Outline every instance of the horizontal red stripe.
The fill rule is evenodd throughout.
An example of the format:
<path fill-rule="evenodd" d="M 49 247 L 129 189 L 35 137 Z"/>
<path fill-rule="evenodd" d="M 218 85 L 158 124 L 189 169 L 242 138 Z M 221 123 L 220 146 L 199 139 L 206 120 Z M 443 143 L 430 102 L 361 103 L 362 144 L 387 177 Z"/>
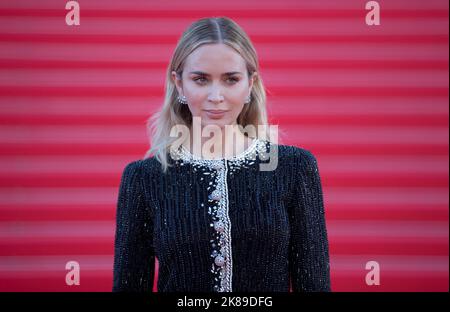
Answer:
<path fill-rule="evenodd" d="M 144 141 L 142 144 L 129 144 L 125 143 L 103 144 L 86 142 L 86 143 L 55 144 L 49 143 L 36 144 L 30 143 L 2 143 L 0 146 L 0 156 L 11 155 L 53 155 L 57 156 L 68 155 L 120 155 L 132 158 L 142 158 L 147 150 L 147 145 Z M 320 155 L 387 155 L 403 155 L 422 154 L 426 151 L 426 155 L 445 156 L 449 155 L 448 144 L 426 144 L 428 145 L 417 144 L 323 144 L 319 142 L 306 146 L 293 137 L 284 140 L 281 144 L 301 146 L 310 150 L 314 153 Z"/>
<path fill-rule="evenodd" d="M 365 43 L 376 43 L 380 44 L 384 43 L 411 44 L 449 44 L 449 35 L 376 35 L 372 36 L 362 35 L 253 35 L 251 38 L 254 43 L 338 43 L 354 44 Z M 168 35 L 118 35 L 102 34 L 98 35 L 56 34 L 12 34 L 0 33 L 0 42 L 34 42 L 38 43 L 42 42 L 68 44 L 66 43 L 101 44 L 168 44 L 177 42 L 180 36 Z"/>
<path fill-rule="evenodd" d="M 110 116 L 100 115 L 96 116 L 92 115 L 73 115 L 69 116 L 65 115 L 39 116 L 0 116 L 0 124 L 5 125 L 27 125 L 29 126 L 34 125 L 38 126 L 49 125 L 109 125 L 113 124 L 118 126 L 123 125 L 130 125 L 145 124 L 148 116 Z"/>
<path fill-rule="evenodd" d="M 374 97 L 445 97 L 449 95 L 448 88 L 433 87 L 428 88 L 418 87 L 413 88 L 403 87 L 296 87 L 287 87 L 271 87 L 266 89 L 269 96 L 295 96 L 338 97 Z M 25 86 L 21 87 L 11 86 L 0 86 L 0 96 L 9 96 L 58 97 L 139 97 L 163 96 L 163 88 L 149 86 L 147 87 L 120 87 L 116 86 L 106 87 L 81 87 L 77 86 L 57 87 L 35 86 Z"/>
<path fill-rule="evenodd" d="M 232 10 L 228 9 L 220 9 L 220 14 L 234 18 L 313 18 L 317 19 L 344 18 L 361 18 L 367 12 L 363 8 L 359 10 L 339 9 L 297 9 L 293 8 L 285 9 L 262 9 L 253 8 L 249 9 Z M 205 16 L 216 15 L 217 9 L 215 8 L 199 10 L 200 9 L 190 10 L 188 6 L 185 10 L 178 8 L 174 8 L 170 10 L 163 10 L 159 9 L 149 10 L 144 9 L 140 10 L 128 10 L 124 9 L 110 10 L 106 9 L 102 10 L 86 9 L 82 9 L 82 16 L 89 18 L 101 17 L 116 18 L 200 18 Z M 384 9 L 382 12 L 384 18 L 428 18 L 432 19 L 439 18 L 448 18 L 449 15 L 448 10 L 427 9 L 417 10 L 396 10 Z M 65 16 L 68 11 L 63 9 L 12 9 L 2 8 L 0 11 L 0 16 L 8 16 L 37 17 L 58 17 Z"/>
<path fill-rule="evenodd" d="M 94 204 L 81 206 L 68 204 L 58 205 L 45 205 L 33 204 L 32 207 L 25 205 L 9 205 L 11 206 L 0 205 L 0 221 L 4 222 L 9 221 L 18 221 L 22 222 L 29 221 L 40 221 L 44 220 L 49 221 L 65 221 L 69 220 L 74 221 L 108 221 L 115 220 L 116 210 L 116 204 L 106 205 Z"/>
<path fill-rule="evenodd" d="M 112 283 L 113 279 L 112 274 L 112 266 L 110 270 L 84 270 L 80 263 L 80 285 L 74 285 L 70 286 L 65 283 L 65 277 L 69 270 L 65 270 L 65 263 L 62 263 L 61 270 L 47 271 L 37 271 L 10 272 L 0 272 L 0 291 L 5 292 L 19 291 L 42 292 L 82 292 L 80 291 L 87 292 L 104 291 L 109 292 L 112 290 Z"/>
<path fill-rule="evenodd" d="M 59 156 L 66 155 L 128 155 L 132 157 L 143 157 L 147 149 L 146 143 L 144 142 L 141 144 L 122 143 L 106 144 L 88 144 L 90 143 L 82 144 L 73 143 L 63 144 L 51 144 L 43 143 L 45 144 L 15 143 L 2 143 L 0 146 L 0 155 L 55 155 Z"/>
<path fill-rule="evenodd" d="M 380 276 L 380 285 L 374 285 L 370 286 L 366 284 L 365 277 L 369 270 L 360 272 L 336 271 L 331 271 L 331 286 L 334 291 L 351 292 L 423 292 L 444 291 L 448 292 L 449 286 L 449 278 L 448 274 L 441 274 L 429 272 L 407 272 L 403 273 L 393 272 L 386 272 L 381 269 Z"/>
<path fill-rule="evenodd" d="M 291 115 L 304 116 L 336 115 L 336 117 L 343 116 L 361 115 L 388 116 L 425 116 L 448 116 L 449 112 L 448 97 L 436 98 L 429 102 L 420 97 L 416 98 L 336 98 L 332 101 L 327 98 L 312 97 L 302 99 L 301 106 L 294 95 L 293 97 L 282 97 L 266 101 L 269 116 L 285 115 L 288 111 Z M 151 98 L 146 97 L 127 99 L 126 111 L 124 109 L 123 98 L 96 98 L 82 99 L 78 98 L 70 99 L 47 98 L 43 97 L 34 98 L 20 97 L 4 97 L 0 106 L 0 115 L 5 116 L 14 115 L 15 113 L 34 116 L 45 115 L 53 115 L 68 116 L 74 114 L 85 116 L 137 116 L 147 116 L 158 109 L 164 101 L 163 97 Z"/>
<path fill-rule="evenodd" d="M 345 87 L 304 87 L 306 88 L 298 87 L 293 88 L 291 87 L 272 87 L 267 90 L 268 95 L 285 96 L 291 96 L 295 95 L 300 96 L 309 96 L 332 97 L 343 96 L 347 97 L 352 96 L 399 97 L 425 97 L 448 96 L 449 92 L 448 88 L 425 88 L 393 87 L 351 87 L 353 88 Z"/>
<path fill-rule="evenodd" d="M 448 242 L 449 244 L 448 238 L 403 238 L 394 237 L 390 238 L 364 237 L 365 238 L 350 237 L 337 237 L 329 236 L 329 245 L 330 253 L 334 255 L 349 255 L 353 254 L 362 255 L 396 255 L 400 254 L 405 255 L 439 255 L 443 256 L 448 255 L 449 251 Z"/>
<path fill-rule="evenodd" d="M 382 270 L 380 276 L 380 285 L 368 286 L 365 282 L 365 276 L 369 272 L 362 267 L 358 270 L 331 270 L 331 283 L 333 291 L 364 291 L 368 292 L 385 291 L 448 291 L 448 284 L 449 278 L 448 273 L 423 271 L 412 272 L 408 271 L 403 272 Z M 65 276 L 68 271 L 61 267 L 61 270 L 43 271 L 36 270 L 32 271 L 28 271 L 0 272 L 0 291 L 65 291 L 69 292 L 76 291 L 111 291 L 112 287 L 112 266 L 110 270 L 81 270 L 79 286 L 69 286 L 65 284 Z"/>
<path fill-rule="evenodd" d="M 404 155 L 421 154 L 425 152 L 428 155 L 449 155 L 448 145 L 432 144 L 425 146 L 418 144 L 370 144 L 366 145 L 362 144 L 330 144 L 312 143 L 307 146 L 303 145 L 302 142 L 297 141 L 294 136 L 293 138 L 285 140 L 284 144 L 291 145 L 302 146 L 308 149 L 315 154 L 320 155 L 384 155 L 388 154 L 393 155 Z"/>
<path fill-rule="evenodd" d="M 418 174 L 406 173 L 393 173 L 389 175 L 385 173 L 371 172 L 367 172 L 365 173 L 356 174 L 351 173 L 341 174 L 322 174 L 322 184 L 326 187 L 332 186 L 349 187 L 431 187 L 429 188 L 438 187 L 449 187 L 449 177 L 448 173 L 443 172 L 440 174 L 433 174 L 427 175 L 422 173 Z"/>
<path fill-rule="evenodd" d="M 379 286 L 370 286 L 366 285 L 365 280 L 366 271 L 359 272 L 331 271 L 331 283 L 333 291 L 372 292 L 384 291 L 385 292 L 396 292 L 400 291 L 413 292 L 417 292 L 448 291 L 449 276 L 435 273 L 423 272 L 400 274 L 396 272 L 382 272 Z M 85 271 L 80 274 L 80 286 L 69 286 L 65 284 L 65 274 L 69 271 L 63 271 L 41 272 L 37 271 L 25 272 L 14 272 L 10 274 L 2 273 L 0 276 L 0 291 L 4 292 L 15 291 L 20 291 L 39 292 L 46 291 L 50 292 L 61 291 L 65 292 L 92 291 L 101 291 L 110 292 L 112 288 L 112 269 L 109 271 Z"/>
<path fill-rule="evenodd" d="M 0 174 L 0 187 L 90 187 L 101 186 L 105 187 L 112 186 L 118 186 L 120 181 L 120 171 L 115 174 L 104 174 L 96 173 L 95 175 L 87 173 L 78 174 L 80 173 L 59 174 L 57 173 L 44 173 L 34 174 L 30 173 L 23 176 L 19 175 L 11 176 Z"/>
<path fill-rule="evenodd" d="M 334 261 L 336 257 L 332 257 L 331 277 L 332 287 L 334 291 L 442 291 L 448 291 L 448 272 L 429 270 L 430 266 L 433 266 L 433 259 L 426 260 L 426 256 L 422 261 L 423 269 L 411 270 L 406 263 L 406 269 L 402 271 L 385 268 L 384 261 L 381 261 L 381 285 L 377 286 L 368 286 L 365 282 L 365 277 L 368 272 L 365 268 L 363 263 L 349 269 L 342 268 L 336 265 Z M 112 267 L 113 255 L 111 255 L 111 261 L 105 264 L 106 269 L 83 269 L 84 265 L 83 261 L 80 262 L 82 272 L 80 280 L 80 286 L 67 286 L 64 282 L 64 278 L 67 272 L 64 267 L 65 261 L 73 260 L 75 258 L 68 258 L 63 260 L 60 267 L 50 270 L 40 270 L 37 266 L 35 270 L 24 270 L 4 271 L 0 272 L 0 291 L 110 291 L 112 286 Z M 364 263 L 372 259 L 362 256 Z M 28 259 L 30 263 L 36 263 L 33 257 Z M 343 259 L 347 267 L 349 262 Z"/>
<path fill-rule="evenodd" d="M 415 115 L 411 116 L 407 115 L 402 116 L 386 115 L 354 115 L 350 116 L 322 115 L 288 115 L 273 113 L 269 119 L 270 124 L 276 125 L 297 124 L 306 125 L 349 126 L 388 126 L 401 127 L 405 126 L 426 127 L 441 127 L 449 125 L 448 115 L 430 115 L 426 116 L 420 115 Z M 33 126 L 56 125 L 114 125 L 118 126 L 125 125 L 137 125 L 146 123 L 148 116 L 146 115 L 125 116 L 111 115 L 75 115 L 34 115 L 30 116 L 24 115 L 20 116 L 14 115 L 10 116 L 0 115 L 0 124 L 5 125 L 18 125 Z"/>
<path fill-rule="evenodd" d="M 367 173 L 328 174 L 322 176 L 322 183 L 325 187 L 330 186 L 355 187 L 449 187 L 448 173 L 417 174 L 405 173 L 395 173 L 388 175 L 384 173 L 369 172 Z M 68 173 L 38 173 L 16 174 L 12 176 L 8 174 L 0 173 L 0 187 L 53 187 L 57 188 L 64 187 L 100 187 L 117 186 L 119 182 L 120 172 L 112 174 L 102 173 L 91 174 L 85 173 L 70 172 Z"/>
<path fill-rule="evenodd" d="M 373 205 L 369 204 L 356 205 L 345 204 L 347 205 L 333 204 L 328 201 L 326 207 L 327 221 L 340 220 L 364 220 L 431 221 L 444 221 L 448 220 L 449 214 L 449 205 L 438 205 L 418 206 L 400 204 L 396 205 L 392 204 Z M 41 205 L 37 204 L 27 205 L 0 205 L 0 221 L 5 222 L 18 221 L 22 222 L 29 221 L 65 221 L 69 220 L 74 221 L 110 221 L 115 219 L 116 207 L 115 203 L 108 205 L 72 205 L 68 204 L 54 205 Z"/>
<path fill-rule="evenodd" d="M 265 61 L 263 59 L 260 63 L 262 68 L 268 67 L 271 68 L 284 68 L 288 69 L 297 68 L 308 69 L 306 68 L 315 69 L 369 69 L 376 70 L 399 69 L 411 70 L 426 69 L 431 69 L 448 70 L 449 66 L 448 61 L 424 60 L 269 60 Z"/>
<path fill-rule="evenodd" d="M 411 126 L 429 127 L 446 126 L 448 127 L 449 123 L 448 115 L 432 116 L 417 116 L 405 115 L 401 116 L 385 115 L 363 115 L 341 116 L 332 115 L 328 116 L 325 114 L 318 116 L 296 115 L 293 114 L 289 115 L 277 114 L 275 113 L 270 116 L 270 124 L 278 124 L 282 125 L 287 124 L 317 125 L 340 126 L 347 126 L 351 125 L 358 126 L 392 126 L 396 127 Z"/>
<path fill-rule="evenodd" d="M 167 62 L 143 62 L 121 61 L 113 62 L 115 61 L 82 61 L 60 60 L 40 60 L 24 59 L 20 60 L 12 59 L 0 59 L 0 67 L 5 68 L 27 68 L 40 69 L 44 68 L 51 69 L 112 69 L 116 68 L 139 69 L 164 69 L 168 66 Z M 430 66 L 437 66 L 440 68 L 446 64 L 430 64 Z"/>
<path fill-rule="evenodd" d="M 8 238 L 8 241 L 0 240 L 0 256 L 13 256 L 56 255 L 65 255 L 69 254 L 86 255 L 113 254 L 114 252 L 114 237 L 106 238 L 89 237 L 83 238 L 60 238 L 56 237 L 48 238 L 38 238 L 28 238 L 25 240 L 18 238 Z"/>
<path fill-rule="evenodd" d="M 330 253 L 336 255 L 395 255 L 399 254 L 406 255 L 412 255 L 443 256 L 448 255 L 448 239 L 398 238 L 368 238 L 360 239 L 353 237 L 337 238 L 329 236 L 330 249 Z M 114 252 L 114 237 L 108 238 L 97 238 L 93 237 L 79 238 L 41 238 L 40 237 L 23 239 L 17 238 L 10 238 L 0 241 L 0 256 L 19 256 L 52 255 L 65 255 L 69 254 L 86 255 L 111 254 Z"/>
<path fill-rule="evenodd" d="M 375 205 L 371 204 L 362 204 L 358 205 L 344 204 L 333 204 L 328 201 L 326 209 L 327 220 L 399 220 L 406 221 L 404 220 L 431 221 L 443 221 L 448 220 L 449 214 L 449 205 L 427 205 L 426 207 L 421 205 L 401 204 L 379 204 Z"/>
<path fill-rule="evenodd" d="M 277 69 L 281 68 L 292 69 L 296 68 L 303 69 L 360 69 L 383 70 L 395 69 L 414 70 L 449 70 L 449 61 L 423 60 L 270 60 L 264 61 L 263 59 L 260 63 L 260 68 Z M 103 60 L 89 61 L 55 60 L 23 59 L 0 59 L 0 67 L 5 68 L 27 68 L 40 69 L 44 68 L 49 69 L 143 69 L 164 69 L 168 66 L 167 62 L 159 61 L 144 61 L 140 62 L 126 61 L 101 61 Z"/>
<path fill-rule="evenodd" d="M 424 45 L 418 44 L 411 46 L 394 43 L 381 45 L 361 43 L 351 47 L 341 44 L 334 45 L 320 44 L 295 44 L 287 43 L 280 47 L 274 48 L 271 43 L 258 45 L 258 54 L 261 60 L 316 60 L 320 59 L 337 60 L 365 60 L 369 59 L 382 61 L 387 60 L 428 60 L 448 61 L 448 45 Z M 109 61 L 138 61 L 145 62 L 150 61 L 168 62 L 170 58 L 170 52 L 174 47 L 175 42 L 167 44 L 155 44 L 139 45 L 127 47 L 110 45 L 82 44 L 77 45 L 75 54 L 72 48 L 68 48 L 67 41 L 64 45 L 47 43 L 35 43 L 31 42 L 17 43 L 0 43 L 3 53 L 0 53 L 1 58 L 10 59 L 14 56 L 23 59 L 31 56 L 25 51 L 33 51 L 32 59 L 37 59 L 77 60 L 82 61 L 89 60 L 94 61 L 98 60 Z"/>

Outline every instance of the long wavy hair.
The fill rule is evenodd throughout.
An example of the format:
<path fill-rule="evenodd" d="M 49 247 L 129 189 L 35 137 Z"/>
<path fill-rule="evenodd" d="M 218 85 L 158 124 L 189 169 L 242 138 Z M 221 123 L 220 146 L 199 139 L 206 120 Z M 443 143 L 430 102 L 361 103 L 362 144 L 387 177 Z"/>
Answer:
<path fill-rule="evenodd" d="M 150 149 L 146 152 L 144 159 L 154 156 L 161 164 L 164 173 L 170 165 L 168 161 L 171 145 L 178 138 L 170 136 L 171 129 L 177 125 L 184 125 L 191 128 L 193 118 L 188 106 L 179 103 L 177 99 L 178 93 L 171 76 L 173 70 L 181 77 L 185 61 L 194 50 L 205 44 L 226 44 L 239 53 L 245 61 L 249 78 L 254 72 L 258 72 L 251 91 L 251 102 L 245 105 L 237 119 L 237 124 L 245 128 L 248 125 L 253 125 L 257 130 L 259 125 L 268 126 L 266 107 L 266 93 L 259 72 L 259 64 L 256 51 L 249 37 L 237 23 L 226 17 L 214 17 L 212 18 L 203 18 L 193 23 L 182 35 L 178 42 L 166 71 L 165 92 L 164 103 L 159 111 L 150 116 L 147 122 L 147 134 L 150 140 Z M 258 133 L 258 137 L 271 141 L 267 133 Z"/>

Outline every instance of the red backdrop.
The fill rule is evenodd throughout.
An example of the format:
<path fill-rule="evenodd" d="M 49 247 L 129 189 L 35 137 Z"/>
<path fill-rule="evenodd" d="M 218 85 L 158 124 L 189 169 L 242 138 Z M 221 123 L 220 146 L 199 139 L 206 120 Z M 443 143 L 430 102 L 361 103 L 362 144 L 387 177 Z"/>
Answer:
<path fill-rule="evenodd" d="M 269 1 L 111 1 L 80 0 L 81 23 L 78 27 L 65 24 L 65 1 L 0 1 L 0 291 L 111 291 L 116 202 L 121 173 L 126 164 L 143 156 L 148 146 L 145 127 L 146 118 L 162 104 L 165 70 L 179 36 L 190 23 L 201 17 L 225 15 L 237 21 L 252 38 L 261 62 L 261 75 L 267 87 L 270 120 L 286 133 L 283 143 L 305 148 L 316 154 L 322 179 L 330 244 L 332 285 L 334 291 L 448 291 L 448 211 L 449 206 L 448 97 L 449 72 L 448 0 L 415 0 L 381 1 L 381 26 L 368 26 L 365 22 L 365 0 L 328 1 L 287 0 Z M 67 286 L 65 264 L 76 260 L 81 267 L 80 286 Z M 378 261 L 381 270 L 379 287 L 365 284 L 367 261 Z"/>

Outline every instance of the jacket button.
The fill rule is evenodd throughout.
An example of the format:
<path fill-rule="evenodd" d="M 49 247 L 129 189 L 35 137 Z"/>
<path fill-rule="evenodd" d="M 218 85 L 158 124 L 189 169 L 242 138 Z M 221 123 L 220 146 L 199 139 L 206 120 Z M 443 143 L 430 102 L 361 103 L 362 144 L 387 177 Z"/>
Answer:
<path fill-rule="evenodd" d="M 224 230 L 224 226 L 223 222 L 219 221 L 218 221 L 214 223 L 214 229 L 219 232 L 223 232 Z"/>
<path fill-rule="evenodd" d="M 221 194 L 219 190 L 214 190 L 216 191 L 213 191 L 211 195 L 211 199 L 218 201 L 221 199 Z"/>
<path fill-rule="evenodd" d="M 217 255 L 219 256 L 216 256 L 214 261 L 216 265 L 221 267 L 222 266 L 223 266 L 225 261 L 223 257 L 221 255 Z"/>

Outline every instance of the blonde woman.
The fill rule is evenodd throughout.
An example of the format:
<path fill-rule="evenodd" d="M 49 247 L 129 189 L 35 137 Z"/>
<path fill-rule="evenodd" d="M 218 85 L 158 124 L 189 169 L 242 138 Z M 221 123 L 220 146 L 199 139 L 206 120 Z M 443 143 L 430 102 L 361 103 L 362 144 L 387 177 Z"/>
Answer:
<path fill-rule="evenodd" d="M 223 17 L 201 19 L 192 24 L 183 34 L 177 45 L 167 70 L 165 100 L 161 110 L 150 118 L 148 123 L 151 147 L 145 158 L 128 164 L 124 170 L 119 190 L 115 244 L 113 291 L 153 291 L 155 257 L 159 263 L 157 290 L 161 292 L 244 292 L 330 291 L 329 253 L 321 184 L 316 158 L 308 151 L 297 147 L 277 144 L 267 122 L 265 90 L 261 79 L 256 51 L 246 33 L 232 20 Z"/>

